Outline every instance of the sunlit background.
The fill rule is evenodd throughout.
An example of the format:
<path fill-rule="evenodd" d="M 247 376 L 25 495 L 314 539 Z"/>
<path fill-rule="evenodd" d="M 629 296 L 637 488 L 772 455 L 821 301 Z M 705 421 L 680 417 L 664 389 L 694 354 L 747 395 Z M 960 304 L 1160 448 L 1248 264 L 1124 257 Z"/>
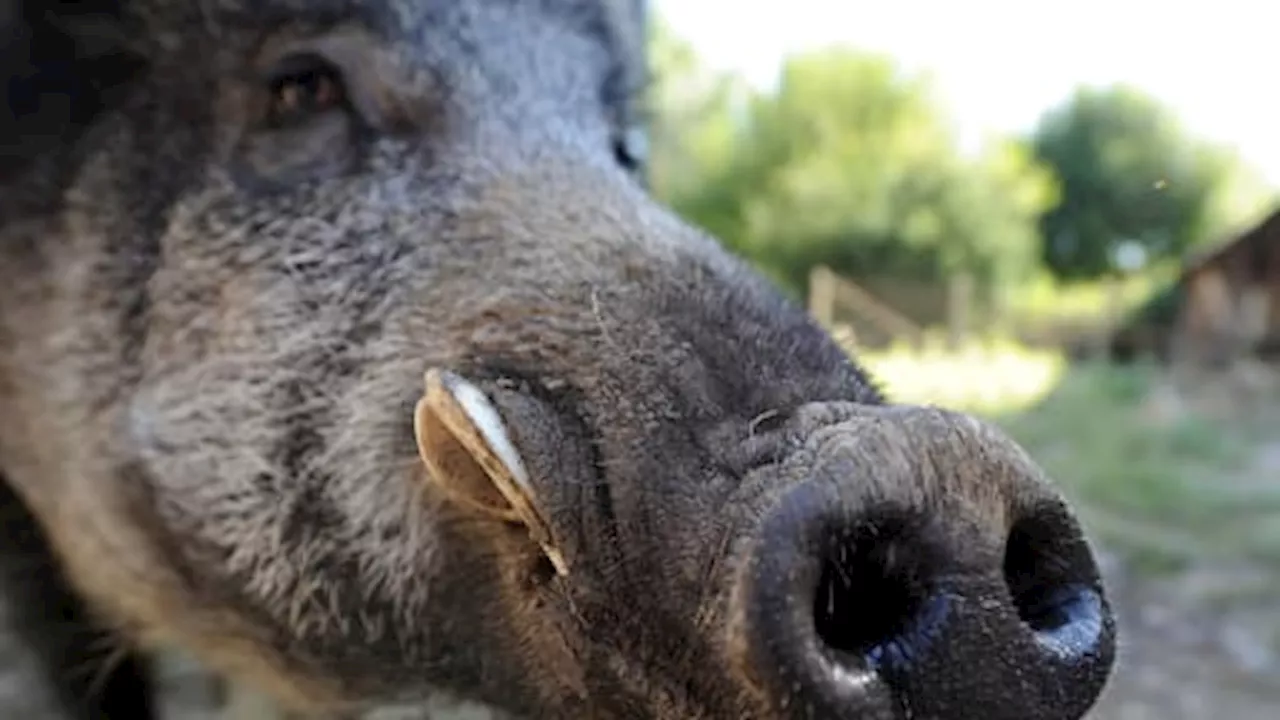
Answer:
<path fill-rule="evenodd" d="M 721 238 L 810 308 L 878 376 L 894 400 L 936 403 L 979 412 L 1014 434 L 1070 494 L 1099 544 L 1123 623 L 1121 667 L 1093 717 L 1100 720 L 1273 719 L 1280 705 L 1280 449 L 1280 102 L 1274 90 L 1280 5 L 1242 1 L 1017 3 L 1010 1 L 920 2 L 653 0 L 652 187 L 677 212 Z"/>
<path fill-rule="evenodd" d="M 837 44 L 890 55 L 904 68 L 934 75 L 940 97 L 966 145 L 977 144 L 986 133 L 1030 132 L 1045 111 L 1062 102 L 1080 84 L 1131 83 L 1161 98 L 1195 133 L 1236 148 L 1273 184 L 1280 184 L 1280 99 L 1243 98 L 1275 84 L 1276 34 L 1280 8 L 1270 3 L 1236 0 L 1183 2 L 1080 0 L 1071 3 L 1033 4 L 1011 0 L 860 2 L 853 0 L 793 0 L 762 2 L 735 0 L 654 0 L 655 11 L 682 37 L 693 44 L 708 67 L 735 72 L 760 89 L 773 85 L 784 57 Z"/>

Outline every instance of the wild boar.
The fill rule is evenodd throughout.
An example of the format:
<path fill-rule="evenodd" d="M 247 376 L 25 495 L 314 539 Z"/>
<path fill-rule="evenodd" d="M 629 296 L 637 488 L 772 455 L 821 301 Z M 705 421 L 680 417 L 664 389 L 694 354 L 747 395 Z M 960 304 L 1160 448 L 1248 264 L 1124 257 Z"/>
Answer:
<path fill-rule="evenodd" d="M 2 4 L 7 85 L 0 181 L 0 498 L 9 516 L 3 554 L 6 636 L 20 639 L 64 717 L 144 718 L 153 713 L 147 653 L 174 644 L 302 713 L 355 712 L 391 705 L 470 702 L 503 717 L 631 719 L 956 718 L 1067 720 L 1082 717 L 1101 691 L 1113 663 L 1116 630 L 1091 549 L 1069 505 L 1019 447 L 993 427 L 957 412 L 895 404 L 810 317 L 721 245 L 653 200 L 643 180 L 643 0 L 30 0 Z"/>

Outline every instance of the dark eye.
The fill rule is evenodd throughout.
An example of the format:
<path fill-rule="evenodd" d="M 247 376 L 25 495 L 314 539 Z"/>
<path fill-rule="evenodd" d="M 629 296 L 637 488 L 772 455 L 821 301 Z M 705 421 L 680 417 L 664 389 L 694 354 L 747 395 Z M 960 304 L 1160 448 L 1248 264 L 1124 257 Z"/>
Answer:
<path fill-rule="evenodd" d="M 617 134 L 614 140 L 614 153 L 619 164 L 629 171 L 636 172 L 642 169 L 647 162 L 648 147 L 647 136 L 642 128 L 633 126 L 623 130 Z"/>
<path fill-rule="evenodd" d="M 288 58 L 278 66 L 269 79 L 268 88 L 270 95 L 267 113 L 268 123 L 274 127 L 283 127 L 303 121 L 312 116 L 346 106 L 346 93 L 341 74 L 333 65 L 316 56 L 306 55 Z"/>

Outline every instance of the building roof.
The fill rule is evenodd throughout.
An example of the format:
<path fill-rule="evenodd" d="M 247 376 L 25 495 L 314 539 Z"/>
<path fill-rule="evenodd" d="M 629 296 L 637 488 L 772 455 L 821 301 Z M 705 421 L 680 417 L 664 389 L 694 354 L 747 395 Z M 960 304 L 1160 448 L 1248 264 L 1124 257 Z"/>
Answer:
<path fill-rule="evenodd" d="M 1125 318 L 1112 332 L 1112 346 L 1125 335 L 1144 325 L 1158 326 L 1167 332 L 1171 316 L 1170 309 L 1178 306 L 1180 294 L 1190 277 L 1198 271 L 1221 260 L 1233 250 L 1260 239 L 1269 239 L 1280 244 L 1280 207 L 1277 207 L 1256 224 L 1222 242 L 1188 255 L 1185 259 L 1179 276 L 1164 289 L 1137 308 L 1126 314 Z"/>
<path fill-rule="evenodd" d="M 1189 254 L 1185 260 L 1181 275 L 1184 277 L 1220 259 L 1230 251 L 1244 244 L 1261 238 L 1270 237 L 1280 241 L 1280 208 L 1276 208 L 1260 222 L 1220 243 Z"/>

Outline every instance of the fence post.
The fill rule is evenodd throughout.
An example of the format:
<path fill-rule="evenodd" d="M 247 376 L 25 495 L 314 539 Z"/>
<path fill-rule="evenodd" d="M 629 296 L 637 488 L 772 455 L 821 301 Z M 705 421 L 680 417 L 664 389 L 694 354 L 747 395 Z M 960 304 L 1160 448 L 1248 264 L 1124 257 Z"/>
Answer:
<path fill-rule="evenodd" d="M 959 272 L 948 277 L 947 315 L 948 319 L 948 343 L 951 350 L 956 351 L 961 349 L 968 337 L 973 297 L 973 276 L 967 272 Z"/>
<path fill-rule="evenodd" d="M 819 265 L 811 268 L 809 275 L 809 311 L 819 324 L 827 328 L 832 328 L 834 320 L 834 309 L 836 294 L 836 279 L 833 273 L 824 266 Z"/>
<path fill-rule="evenodd" d="M 1106 362 L 1111 359 L 1111 341 L 1120 327 L 1120 323 L 1124 315 L 1124 285 L 1120 278 L 1113 274 L 1108 274 L 1103 278 L 1105 297 L 1104 318 L 1095 336 L 1094 360 Z"/>

